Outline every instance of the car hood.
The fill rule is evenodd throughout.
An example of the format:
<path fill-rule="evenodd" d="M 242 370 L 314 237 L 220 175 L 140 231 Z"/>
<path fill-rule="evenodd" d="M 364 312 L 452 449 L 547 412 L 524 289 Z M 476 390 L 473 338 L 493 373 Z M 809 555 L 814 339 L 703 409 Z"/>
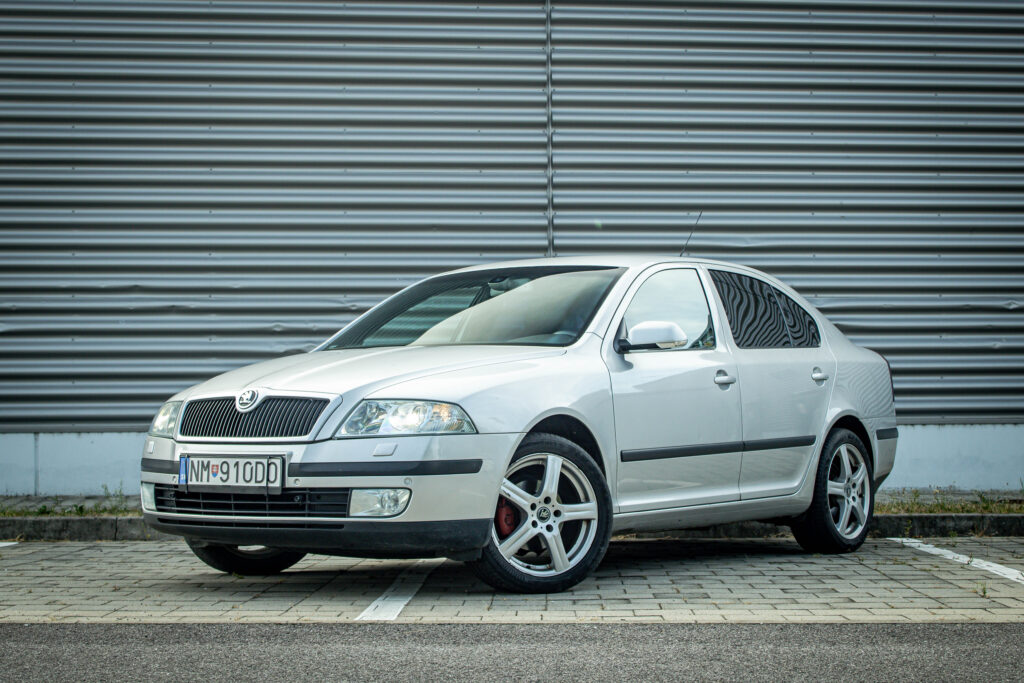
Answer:
<path fill-rule="evenodd" d="M 566 349 L 514 346 L 410 346 L 322 351 L 282 357 L 240 368 L 220 375 L 193 387 L 174 398 L 185 399 L 195 396 L 232 396 L 247 388 L 331 394 L 345 394 L 359 388 L 362 394 L 400 382 L 433 374 L 479 366 L 562 355 Z"/>

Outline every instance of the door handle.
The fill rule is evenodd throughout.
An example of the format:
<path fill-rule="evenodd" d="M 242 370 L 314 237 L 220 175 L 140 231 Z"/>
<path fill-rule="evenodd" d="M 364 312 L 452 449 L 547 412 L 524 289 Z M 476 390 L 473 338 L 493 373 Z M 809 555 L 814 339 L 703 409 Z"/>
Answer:
<path fill-rule="evenodd" d="M 714 378 L 714 382 L 719 385 L 729 385 L 734 383 L 737 381 L 736 377 L 730 375 L 723 370 L 719 370 Z"/>
<path fill-rule="evenodd" d="M 829 379 L 829 375 L 826 373 L 824 373 L 820 368 L 816 367 L 812 370 L 811 376 L 812 380 L 817 382 L 821 382 L 825 381 Z"/>

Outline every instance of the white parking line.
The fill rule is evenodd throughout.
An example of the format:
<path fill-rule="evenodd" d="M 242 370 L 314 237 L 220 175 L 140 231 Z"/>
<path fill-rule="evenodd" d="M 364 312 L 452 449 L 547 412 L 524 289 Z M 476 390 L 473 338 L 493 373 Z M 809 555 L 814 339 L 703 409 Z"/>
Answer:
<path fill-rule="evenodd" d="M 380 621 L 390 621 L 396 619 L 407 604 L 416 594 L 430 573 L 446 561 L 442 558 L 429 560 L 419 560 L 401 572 L 388 589 L 358 616 L 355 620 Z"/>
<path fill-rule="evenodd" d="M 0 542 L 0 547 L 4 547 L 17 545 L 17 542 Z"/>
<path fill-rule="evenodd" d="M 1024 572 L 996 563 L 981 559 L 970 557 L 928 544 L 915 539 L 903 538 L 891 538 L 887 539 L 919 550 L 946 558 L 969 566 L 978 568 L 1019 583 L 1024 584 Z"/>

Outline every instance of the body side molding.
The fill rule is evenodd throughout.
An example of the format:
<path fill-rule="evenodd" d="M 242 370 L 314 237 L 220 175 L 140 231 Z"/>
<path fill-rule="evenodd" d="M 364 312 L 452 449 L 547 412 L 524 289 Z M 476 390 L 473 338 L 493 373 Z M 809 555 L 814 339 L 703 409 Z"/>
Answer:
<path fill-rule="evenodd" d="M 628 450 L 620 452 L 620 457 L 623 462 L 630 462 L 659 459 L 708 455 L 735 452 L 751 452 L 784 448 L 808 446 L 815 443 L 816 437 L 812 435 L 802 436 L 730 442 L 659 448 Z"/>

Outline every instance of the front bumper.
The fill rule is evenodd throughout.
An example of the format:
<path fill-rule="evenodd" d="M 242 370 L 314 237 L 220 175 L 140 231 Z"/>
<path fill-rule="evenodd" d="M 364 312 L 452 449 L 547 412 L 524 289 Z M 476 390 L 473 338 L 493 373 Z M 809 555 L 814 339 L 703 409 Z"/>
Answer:
<path fill-rule="evenodd" d="M 148 438 L 143 458 L 142 482 L 178 488 L 178 463 L 182 455 L 201 456 L 283 455 L 287 475 L 282 493 L 316 490 L 320 492 L 356 488 L 407 488 L 413 491 L 407 510 L 394 518 L 378 518 L 256 513 L 250 510 L 240 514 L 227 508 L 222 512 L 183 513 L 164 506 L 143 509 L 146 522 L 158 530 L 214 543 L 284 547 L 309 551 L 371 557 L 400 557 L 459 556 L 474 553 L 486 544 L 500 485 L 507 463 L 521 438 L 521 434 L 476 434 L 335 440 L 302 444 L 179 443 L 169 439 Z"/>

